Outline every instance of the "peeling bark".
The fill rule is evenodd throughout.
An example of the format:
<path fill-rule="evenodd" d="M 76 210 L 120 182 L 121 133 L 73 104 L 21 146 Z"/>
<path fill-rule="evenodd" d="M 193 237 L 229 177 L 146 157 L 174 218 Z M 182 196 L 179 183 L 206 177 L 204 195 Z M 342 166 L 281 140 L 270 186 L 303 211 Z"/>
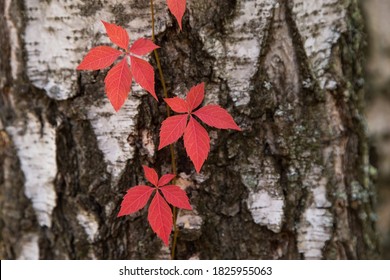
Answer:
<path fill-rule="evenodd" d="M 156 2 L 156 35 L 169 93 L 183 96 L 187 89 L 200 82 L 206 82 L 206 103 L 217 103 L 228 109 L 242 129 L 242 133 L 210 129 L 211 152 L 200 174 L 196 174 L 180 142 L 176 144 L 179 177 L 177 183 L 189 194 L 194 211 L 180 211 L 177 222 L 179 233 L 177 257 L 183 259 L 332 259 L 376 258 L 378 249 L 373 209 L 375 197 L 368 171 L 368 151 L 361 106 L 362 98 L 363 23 L 356 0 L 249 0 L 223 1 L 189 0 L 182 31 L 178 33 L 177 24 L 168 12 L 164 0 Z M 145 1 L 64 1 L 7 1 L 1 4 L 0 36 L 6 39 L 1 48 L 0 86 L 3 93 L 0 98 L 1 142 L 0 152 L 1 256 L 5 258 L 78 259 L 169 259 L 169 251 L 148 227 L 145 210 L 124 218 L 116 218 L 122 197 L 129 187 L 145 183 L 141 164 L 150 165 L 165 173 L 171 169 L 168 148 L 158 152 L 158 132 L 166 110 L 164 104 L 158 104 L 136 85 L 119 114 L 115 113 L 105 96 L 103 82 L 106 71 L 76 72 L 76 66 L 90 46 L 108 43 L 100 19 L 123 25 L 130 33 L 131 40 L 151 34 L 149 3 Z M 157 79 L 156 90 L 161 93 L 161 84 Z"/>

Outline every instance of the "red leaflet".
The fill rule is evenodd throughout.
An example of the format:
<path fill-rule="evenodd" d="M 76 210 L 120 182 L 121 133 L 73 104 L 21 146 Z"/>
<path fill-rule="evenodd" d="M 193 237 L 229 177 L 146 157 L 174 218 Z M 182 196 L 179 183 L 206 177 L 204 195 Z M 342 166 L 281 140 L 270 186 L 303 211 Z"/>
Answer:
<path fill-rule="evenodd" d="M 122 106 L 127 98 L 128 95 L 131 89 L 132 76 L 128 65 L 125 58 L 113 67 L 108 73 L 105 79 L 105 87 L 107 96 L 115 110 L 115 111 L 119 111 Z"/>
<path fill-rule="evenodd" d="M 176 115 L 178 116 L 173 116 L 168 118 L 162 122 L 162 125 L 160 131 L 160 143 L 158 148 L 159 150 L 166 146 L 171 144 L 177 141 L 183 134 L 186 127 L 188 116 L 186 115 Z"/>
<path fill-rule="evenodd" d="M 230 114 L 224 109 L 222 108 L 218 105 L 208 105 L 199 109 L 193 113 L 196 116 L 209 126 L 211 126 L 222 129 L 232 129 L 236 130 L 241 131 L 241 130 L 234 121 Z"/>
<path fill-rule="evenodd" d="M 154 169 L 147 166 L 143 165 L 143 168 L 146 179 L 155 186 L 159 185 L 158 184 L 158 175 Z"/>
<path fill-rule="evenodd" d="M 186 6 L 186 0 L 167 0 L 167 4 L 169 9 L 173 15 L 174 15 L 178 22 L 180 29 L 182 29 L 182 18 L 185 12 Z"/>
<path fill-rule="evenodd" d="M 186 100 L 176 97 L 172 98 L 164 98 L 164 100 L 174 112 L 179 113 L 187 113 L 189 110 L 188 104 L 187 104 Z"/>
<path fill-rule="evenodd" d="M 140 86 L 146 90 L 157 100 L 158 100 L 154 88 L 154 70 L 152 66 L 147 62 L 146 61 L 133 56 L 130 56 L 131 60 L 131 67 L 133 75 L 135 80 Z"/>
<path fill-rule="evenodd" d="M 202 166 L 208 155 L 210 148 L 210 140 L 206 130 L 193 117 L 194 115 L 205 123 L 216 128 L 227 129 L 241 130 L 234 121 L 230 114 L 224 109 L 217 105 L 207 105 L 193 112 L 202 102 L 204 98 L 204 82 L 191 88 L 185 100 L 177 97 L 164 99 L 172 110 L 178 113 L 186 113 L 167 118 L 162 124 L 160 131 L 160 140 L 159 149 L 175 142 L 184 134 L 184 145 L 187 153 L 194 165 L 197 172 L 199 173 Z M 190 115 L 190 120 L 187 125 L 188 115 Z"/>
<path fill-rule="evenodd" d="M 97 46 L 99 47 L 92 48 L 85 57 L 82 61 L 77 68 L 77 70 L 98 70 L 103 69 L 111 65 L 122 53 L 122 52 L 107 46 Z"/>
<path fill-rule="evenodd" d="M 175 185 L 169 185 L 160 188 L 166 200 L 172 205 L 179 208 L 183 209 L 192 210 L 192 208 L 189 202 L 189 200 L 185 192 L 179 187 Z"/>
<path fill-rule="evenodd" d="M 103 21 L 102 22 L 105 27 L 108 36 L 111 41 L 112 42 L 123 49 L 127 51 L 129 43 L 129 38 L 128 34 L 125 29 L 119 26 Z"/>
<path fill-rule="evenodd" d="M 158 187 L 163 186 L 169 183 L 175 176 L 174 174 L 166 174 L 162 176 L 158 182 Z"/>
<path fill-rule="evenodd" d="M 164 243 L 168 246 L 169 242 L 169 236 L 171 232 L 173 223 L 171 209 L 161 195 L 157 192 L 150 205 L 148 215 L 148 220 L 151 227 L 156 234 L 162 239 Z"/>
<path fill-rule="evenodd" d="M 120 109 L 124 103 L 130 91 L 132 78 L 143 88 L 149 92 L 158 101 L 154 88 L 154 68 L 146 61 L 133 55 L 144 55 L 159 47 L 151 41 L 143 38 L 136 40 L 132 46 L 128 49 L 129 41 L 129 36 L 125 29 L 117 25 L 102 21 L 109 37 L 112 42 L 125 51 L 120 51 L 107 46 L 101 46 L 91 49 L 79 65 L 76 70 L 96 70 L 103 69 L 111 65 L 121 54 L 126 57 L 111 69 L 108 73 L 105 79 L 105 87 L 108 98 L 116 111 Z M 131 71 L 127 62 L 127 57 L 130 57 L 131 63 Z"/>
<path fill-rule="evenodd" d="M 187 154 L 190 158 L 194 165 L 197 172 L 199 173 L 202 166 L 207 157 L 210 150 L 210 140 L 207 132 L 192 116 L 184 133 L 184 144 Z"/>
<path fill-rule="evenodd" d="M 141 209 L 145 206 L 151 195 L 154 190 L 155 189 L 147 186 L 141 186 L 143 185 L 139 186 L 136 186 L 130 189 L 129 189 L 122 202 L 120 212 L 118 213 L 118 217 L 131 214 Z"/>
<path fill-rule="evenodd" d="M 143 166 L 145 177 L 155 186 L 154 188 L 147 186 L 136 186 L 128 190 L 127 194 L 124 196 L 118 216 L 121 216 L 131 214 L 139 210 L 145 206 L 151 195 L 155 190 L 155 195 L 150 204 L 148 211 L 148 220 L 153 230 L 163 241 L 167 246 L 169 243 L 169 236 L 172 230 L 173 220 L 171 209 L 167 203 L 167 202 L 176 207 L 192 210 L 189 200 L 185 192 L 178 186 L 172 185 L 164 186 L 168 183 L 176 176 L 172 174 L 165 174 L 159 179 L 155 170 L 146 166 Z M 160 193 L 160 189 L 164 196 L 163 198 Z"/>
<path fill-rule="evenodd" d="M 141 38 L 137 40 L 136 40 L 131 47 L 130 50 L 131 53 L 142 56 L 143 55 L 145 55 L 158 48 L 160 47 L 156 45 L 150 40 L 142 38 Z"/>
<path fill-rule="evenodd" d="M 204 98 L 205 83 L 202 83 L 193 87 L 192 87 L 188 93 L 186 100 L 188 104 L 189 108 L 189 111 L 192 111 L 196 109 L 202 102 Z"/>

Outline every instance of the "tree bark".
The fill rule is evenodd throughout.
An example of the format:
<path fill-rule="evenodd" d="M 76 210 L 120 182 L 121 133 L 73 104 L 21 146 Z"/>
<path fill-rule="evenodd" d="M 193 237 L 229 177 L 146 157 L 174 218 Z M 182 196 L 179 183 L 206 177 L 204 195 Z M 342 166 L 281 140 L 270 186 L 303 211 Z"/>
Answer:
<path fill-rule="evenodd" d="M 209 130 L 211 138 L 211 152 L 200 174 L 196 174 L 180 140 L 175 146 L 178 161 L 179 185 L 187 190 L 194 212 L 180 211 L 177 223 L 179 228 L 177 259 L 359 259 L 376 258 L 378 249 L 375 227 L 375 193 L 371 181 L 362 104 L 363 92 L 364 27 L 357 0 L 248 0 L 222 1 L 188 0 L 182 33 L 162 0 L 156 1 L 157 42 L 170 95 L 182 96 L 192 85 L 206 82 L 206 103 L 216 103 L 228 109 L 243 132 Z M 163 102 L 157 103 L 135 84 L 123 108 L 115 114 L 104 93 L 104 78 L 107 71 L 76 72 L 77 64 L 92 46 L 108 43 L 100 19 L 126 27 L 132 40 L 151 35 L 150 1 L 127 0 L 115 1 L 37 1 L 7 0 L 0 3 L 1 19 L 0 117 L 1 141 L 0 159 L 1 257 L 11 259 L 169 259 L 169 248 L 165 247 L 148 226 L 145 210 L 124 218 L 116 218 L 123 195 L 131 187 L 145 182 L 141 164 L 153 166 L 162 174 L 170 171 L 169 149 L 157 151 L 159 127 L 166 114 Z M 156 88 L 161 100 L 161 84 L 156 75 Z"/>

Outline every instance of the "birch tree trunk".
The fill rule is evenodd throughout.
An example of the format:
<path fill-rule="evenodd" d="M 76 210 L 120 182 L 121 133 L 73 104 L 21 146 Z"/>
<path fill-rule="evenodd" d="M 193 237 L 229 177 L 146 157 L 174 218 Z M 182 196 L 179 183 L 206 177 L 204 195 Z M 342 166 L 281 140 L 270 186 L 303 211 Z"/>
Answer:
<path fill-rule="evenodd" d="M 242 129 L 243 133 L 211 130 L 211 152 L 200 174 L 196 174 L 180 141 L 176 146 L 179 177 L 178 182 L 189 194 L 194 212 L 180 212 L 177 223 L 180 230 L 177 249 L 177 259 L 356 259 L 376 258 L 378 249 L 373 208 L 376 196 L 370 178 L 367 142 L 362 114 L 364 30 L 358 0 L 244 0 L 224 1 L 188 0 L 182 33 L 168 11 L 164 0 L 155 0 L 157 42 L 170 95 L 182 95 L 192 86 L 203 81 L 206 85 L 206 103 L 217 103 L 228 109 Z M 151 35 L 150 1 L 127 0 L 109 1 L 75 0 L 70 1 L 6 0 L 0 3 L 1 66 L 0 71 L 0 112 L 1 147 L 0 151 L 1 257 L 11 259 L 169 259 L 169 248 L 165 247 L 148 226 L 145 210 L 124 218 L 116 218 L 123 195 L 129 187 L 145 182 L 141 165 L 147 164 L 162 172 L 170 172 L 170 157 L 168 149 L 157 151 L 159 127 L 166 114 L 163 102 L 158 104 L 135 84 L 123 108 L 115 114 L 104 93 L 104 78 L 107 71 L 76 72 L 75 68 L 91 46 L 109 43 L 100 20 L 116 23 L 125 27 L 132 40 Z M 157 76 L 156 89 L 161 98 L 161 84 Z"/>

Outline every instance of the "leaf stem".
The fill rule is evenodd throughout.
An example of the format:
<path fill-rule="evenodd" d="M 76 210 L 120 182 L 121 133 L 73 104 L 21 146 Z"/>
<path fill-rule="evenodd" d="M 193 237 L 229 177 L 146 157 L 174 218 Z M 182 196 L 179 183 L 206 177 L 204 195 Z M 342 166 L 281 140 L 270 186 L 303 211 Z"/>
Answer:
<path fill-rule="evenodd" d="M 168 98 L 168 94 L 161 64 L 157 49 L 155 49 L 154 54 L 158 69 L 161 83 L 163 88 L 163 92 L 164 98 Z M 171 251 L 171 259 L 175 259 L 175 250 L 177 241 L 178 231 L 176 224 L 177 216 L 177 211 L 176 207 L 173 207 L 173 217 L 174 233 Z M 173 144 L 170 145 L 171 163 L 172 173 L 177 176 L 177 172 L 175 152 Z M 152 41 L 155 42 L 155 20 L 154 5 L 154 1 L 150 0 L 151 9 L 152 25 Z M 171 112 L 169 107 L 167 103 L 166 106 L 167 116 L 170 117 L 171 113 Z"/>
<path fill-rule="evenodd" d="M 174 260 L 175 258 L 175 253 L 177 240 L 178 234 L 179 232 L 176 224 L 178 211 L 176 210 L 179 210 L 175 207 L 173 207 L 173 218 L 174 232 L 172 245 L 171 252 L 171 259 Z"/>

